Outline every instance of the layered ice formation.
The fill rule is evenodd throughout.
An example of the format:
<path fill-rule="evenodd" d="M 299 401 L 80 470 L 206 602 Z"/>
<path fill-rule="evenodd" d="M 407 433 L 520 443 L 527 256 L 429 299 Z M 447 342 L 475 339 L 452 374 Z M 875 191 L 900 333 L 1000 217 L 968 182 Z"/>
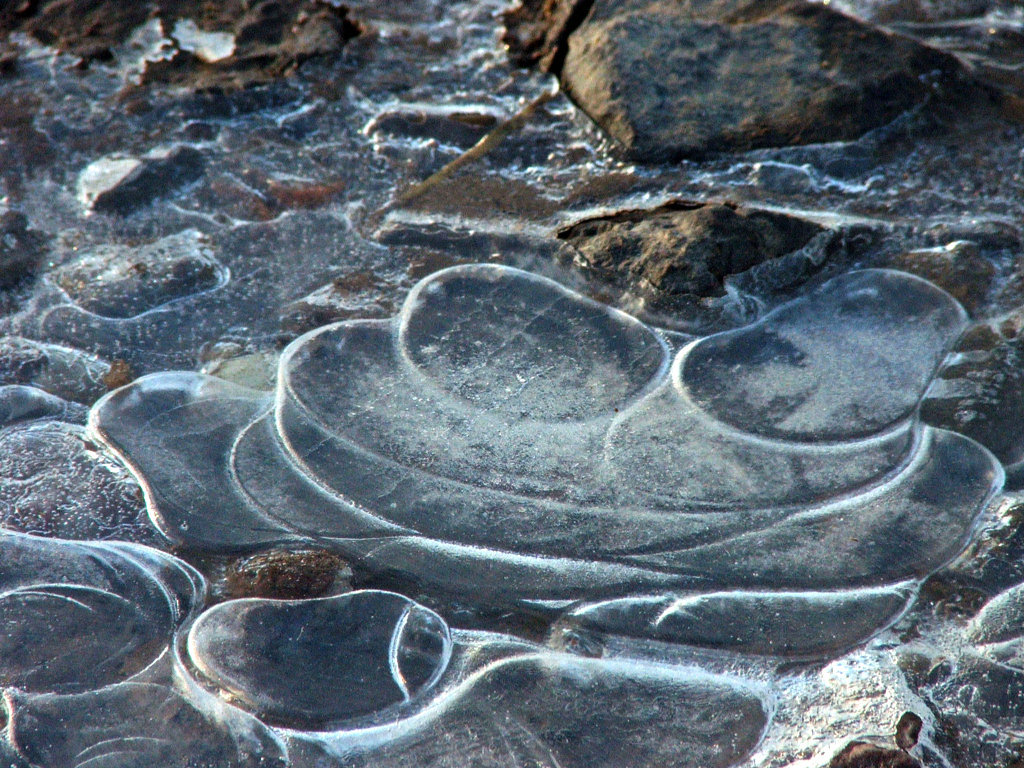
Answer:
<path fill-rule="evenodd" d="M 873 634 L 901 614 L 922 578 L 958 555 L 1002 480 L 1002 468 L 988 452 L 967 438 L 921 424 L 918 403 L 966 320 L 960 305 L 929 282 L 885 269 L 847 273 L 741 329 L 699 339 L 676 351 L 659 331 L 532 274 L 499 265 L 468 265 L 437 272 L 418 284 L 393 320 L 340 322 L 296 339 L 283 354 L 274 397 L 195 373 L 169 373 L 147 376 L 105 397 L 91 412 L 91 430 L 129 463 L 144 485 L 152 521 L 173 543 L 213 551 L 249 550 L 284 541 L 332 548 L 362 567 L 482 605 L 507 605 L 562 612 L 573 631 L 637 636 L 748 653 L 805 657 L 832 656 Z"/>

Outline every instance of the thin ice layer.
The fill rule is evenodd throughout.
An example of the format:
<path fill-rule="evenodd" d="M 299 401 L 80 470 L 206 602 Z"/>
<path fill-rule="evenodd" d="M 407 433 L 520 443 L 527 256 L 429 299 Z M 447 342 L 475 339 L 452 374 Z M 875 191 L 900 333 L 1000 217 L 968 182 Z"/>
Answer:
<path fill-rule="evenodd" d="M 362 591 L 329 598 L 285 601 L 257 599 L 236 600 L 221 604 L 204 613 L 188 633 L 189 658 L 210 682 L 228 691 L 260 716 L 318 730 L 329 723 L 366 715 L 409 700 L 430 686 L 444 670 L 452 647 L 447 626 L 438 615 L 397 594 L 377 591 Z"/>
<path fill-rule="evenodd" d="M 293 342 L 282 356 L 276 400 L 195 374 L 165 374 L 143 379 L 107 397 L 93 412 L 92 427 L 131 461 L 148 486 L 151 514 L 172 539 L 218 551 L 284 540 L 317 541 L 365 567 L 484 604 L 546 604 L 747 590 L 762 597 L 699 606 L 712 619 L 671 624 L 679 640 L 759 651 L 748 616 L 771 608 L 788 616 L 768 645 L 793 655 L 826 653 L 871 634 L 900 610 L 903 584 L 925 576 L 960 552 L 1003 475 L 991 455 L 966 438 L 920 425 L 914 408 L 963 315 L 949 296 L 914 277 L 877 269 L 845 275 L 744 330 L 699 341 L 679 354 L 672 372 L 660 334 L 541 278 L 503 267 L 477 266 L 448 269 L 421 282 L 393 321 L 349 321 L 312 331 Z M 745 425 L 721 411 L 723 402 L 746 394 L 765 399 L 765 419 Z M 847 618 L 850 630 L 833 638 L 800 627 L 818 613 Z M 758 357 L 751 342 L 769 332 L 798 352 Z M 849 385 L 806 389 L 810 382 L 843 376 L 849 364 L 858 368 Z M 713 626 L 729 613 L 731 641 Z M 636 633 L 648 633 L 650 618 L 638 613 Z M 831 324 L 827 334 L 814 330 L 824 314 Z M 545 370 L 563 393 L 546 388 Z M 871 344 L 886 348 L 872 364 Z M 716 377 L 717 390 L 693 371 Z"/>
<path fill-rule="evenodd" d="M 243 727 L 228 728 L 238 717 L 215 715 L 197 710 L 178 692 L 168 686 L 145 683 L 124 683 L 99 690 L 71 695 L 34 695 L 17 692 L 10 694 L 7 701 L 10 722 L 9 733 L 16 754 L 35 766 L 51 768 L 150 768 L 193 768 L 211 766 L 238 768 L 284 768 L 288 765 L 278 740 L 257 721 L 246 721 Z"/>
<path fill-rule="evenodd" d="M 371 731 L 338 740 L 338 752 L 352 768 L 383 765 L 407 768 L 448 765 L 454 755 L 475 765 L 531 765 L 570 768 L 643 768 L 660 764 L 686 768 L 726 768 L 740 762 L 757 745 L 768 720 L 767 706 L 756 691 L 733 678 L 712 676 L 692 669 L 579 658 L 562 654 L 542 653 L 492 663 L 440 698 L 436 705 L 395 726 L 386 740 Z"/>
<path fill-rule="evenodd" d="M 205 547 L 233 550 L 290 538 L 288 534 L 246 502 L 235 485 L 230 471 L 231 453 L 238 433 L 269 407 L 265 394 L 233 385 L 219 379 L 185 373 L 165 373 L 145 377 L 108 395 L 96 405 L 90 417 L 92 429 L 136 470 L 146 493 L 150 516 L 158 528 L 173 539 L 202 542 Z"/>
<path fill-rule="evenodd" d="M 949 349 L 966 326 L 966 314 L 951 296 L 924 280 L 899 272 L 867 269 L 835 278 L 813 293 L 781 307 L 750 326 L 702 339 L 681 353 L 676 373 L 677 387 L 710 414 L 742 430 L 767 437 L 800 440 L 850 440 L 874 434 L 910 417 Z"/>
<path fill-rule="evenodd" d="M 0 684 L 30 691 L 72 693 L 96 688 L 131 677 L 154 661 L 165 650 L 175 630 L 198 610 L 204 588 L 202 577 L 185 564 L 165 554 L 136 545 L 77 543 L 8 533 L 0 535 Z"/>

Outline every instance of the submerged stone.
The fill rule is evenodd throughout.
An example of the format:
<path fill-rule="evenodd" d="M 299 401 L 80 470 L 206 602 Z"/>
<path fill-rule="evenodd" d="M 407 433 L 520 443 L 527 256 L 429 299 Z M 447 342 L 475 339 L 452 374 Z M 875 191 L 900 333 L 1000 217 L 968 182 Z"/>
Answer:
<path fill-rule="evenodd" d="M 0 290 L 11 288 L 34 277 L 41 266 L 45 256 L 48 236 L 37 230 L 30 228 L 25 215 L 12 211 L 8 211 L 0 215 Z"/>
<path fill-rule="evenodd" d="M 0 336 L 0 385 L 30 385 L 65 400 L 90 405 L 109 390 L 104 379 L 111 372 L 111 364 L 94 356 L 72 347 L 41 342 L 16 336 Z"/>
<path fill-rule="evenodd" d="M 178 299 L 214 289 L 227 280 L 226 270 L 216 259 L 204 236 L 196 230 L 186 230 L 141 246 L 101 245 L 55 271 L 49 276 L 79 307 L 101 317 L 114 318 L 130 318 Z"/>
<path fill-rule="evenodd" d="M 319 597 L 331 589 L 345 568 L 344 561 L 333 553 L 323 549 L 291 551 L 287 550 L 272 550 L 236 560 L 228 567 L 227 582 L 232 595 L 236 597 L 255 597 L 285 599 L 294 599 Z"/>

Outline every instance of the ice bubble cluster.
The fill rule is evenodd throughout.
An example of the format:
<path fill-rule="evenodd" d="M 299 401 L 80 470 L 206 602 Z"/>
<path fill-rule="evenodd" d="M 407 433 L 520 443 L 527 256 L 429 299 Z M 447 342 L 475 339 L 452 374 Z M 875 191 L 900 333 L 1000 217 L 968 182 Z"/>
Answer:
<path fill-rule="evenodd" d="M 561 612 L 572 631 L 639 636 L 748 653 L 810 657 L 839 653 L 892 621 L 914 596 L 917 582 L 961 552 L 981 513 L 1002 482 L 1002 468 L 988 452 L 965 437 L 924 425 L 917 417 L 919 401 L 966 321 L 959 304 L 928 282 L 894 271 L 868 270 L 845 274 L 743 328 L 697 340 L 676 351 L 659 331 L 538 276 L 497 265 L 468 265 L 440 271 L 418 284 L 393 320 L 345 321 L 314 330 L 295 340 L 283 354 L 273 397 L 196 373 L 149 375 L 107 396 L 91 412 L 91 430 L 129 463 L 144 484 L 153 523 L 172 541 L 193 548 L 229 552 L 294 541 L 334 549 L 363 567 L 483 605 L 523 606 Z"/>

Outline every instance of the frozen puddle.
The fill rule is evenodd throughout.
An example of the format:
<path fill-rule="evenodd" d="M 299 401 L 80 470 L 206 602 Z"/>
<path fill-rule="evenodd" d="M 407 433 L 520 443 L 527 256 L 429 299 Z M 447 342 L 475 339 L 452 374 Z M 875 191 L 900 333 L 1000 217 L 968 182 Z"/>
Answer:
<path fill-rule="evenodd" d="M 622 647 L 657 644 L 776 660 L 833 659 L 890 625 L 915 598 L 919 582 L 962 552 L 1004 477 L 999 463 L 976 442 L 920 423 L 917 404 L 966 322 L 959 304 L 929 283 L 902 273 L 873 269 L 842 275 L 749 326 L 673 348 L 659 331 L 533 274 L 494 265 L 467 265 L 440 271 L 418 284 L 395 319 L 334 323 L 296 338 L 281 358 L 276 394 L 269 395 L 200 374 L 177 371 L 147 376 L 108 395 L 92 409 L 89 430 L 128 463 L 142 484 L 151 521 L 172 544 L 212 553 L 245 552 L 282 542 L 330 548 L 368 572 L 399 578 L 465 605 L 544 611 L 582 650 L 590 638 Z M 502 635 L 449 629 L 442 616 L 392 592 L 364 591 L 314 600 L 235 600 L 201 613 L 202 578 L 175 559 L 137 545 L 80 544 L 10 533 L 1 538 L 2 644 L 25 646 L 0 673 L 16 691 L 7 696 L 10 757 L 50 766 L 195 765 L 196 755 L 219 765 L 439 765 L 456 755 L 474 755 L 474 765 L 725 767 L 742 763 L 760 744 L 775 706 L 769 687 L 729 674 L 635 657 L 585 658 Z M 1000 627 L 1019 612 L 1020 597 L 1012 594 L 977 621 L 978 664 L 1018 655 Z M 44 622 L 81 628 L 29 644 Z M 78 665 L 82 653 L 115 661 Z M 128 635 L 99 631 L 112 622 Z"/>
<path fill-rule="evenodd" d="M 913 584 L 959 554 L 1002 477 L 1000 466 L 986 451 L 966 438 L 919 424 L 916 405 L 965 321 L 959 305 L 932 285 L 901 273 L 868 270 L 840 277 L 749 327 L 699 340 L 674 354 L 657 331 L 534 275 L 499 266 L 467 266 L 439 272 L 418 285 L 395 320 L 344 322 L 318 329 L 294 341 L 283 356 L 273 399 L 200 374 L 151 375 L 104 398 L 92 413 L 92 428 L 144 478 L 154 523 L 175 542 L 219 552 L 293 540 L 316 541 L 374 570 L 395 573 L 479 604 L 538 605 L 571 611 L 589 629 L 765 653 L 810 656 L 839 652 L 889 623 L 913 595 Z M 778 615 L 769 633 L 761 625 L 768 610 Z"/>

